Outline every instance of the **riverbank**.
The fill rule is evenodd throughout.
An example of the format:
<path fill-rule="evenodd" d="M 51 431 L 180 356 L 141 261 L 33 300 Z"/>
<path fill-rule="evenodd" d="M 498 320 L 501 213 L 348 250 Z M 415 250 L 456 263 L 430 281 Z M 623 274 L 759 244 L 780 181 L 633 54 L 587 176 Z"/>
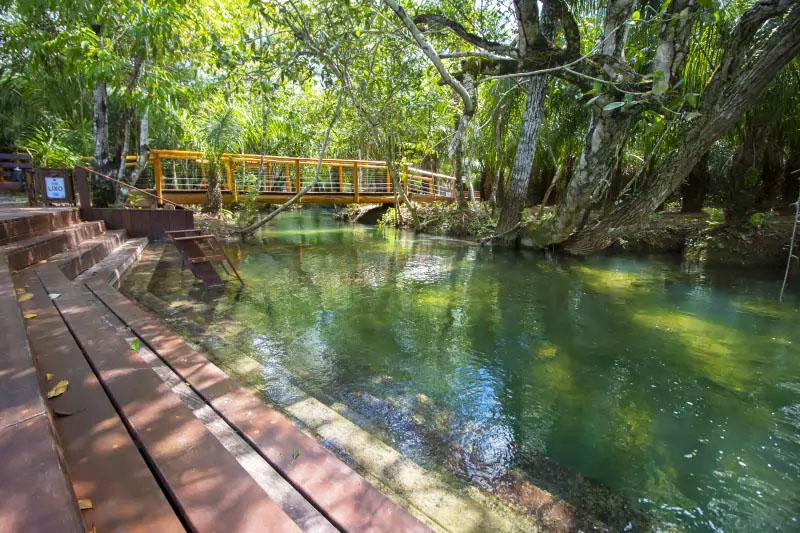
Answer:
<path fill-rule="evenodd" d="M 724 224 L 721 213 L 713 208 L 701 213 L 685 213 L 666 211 L 655 214 L 648 226 L 617 240 L 605 253 L 619 255 L 674 255 L 684 259 L 708 264 L 754 266 L 785 266 L 792 229 L 792 216 L 764 215 L 754 216 L 745 226 L 734 227 Z M 477 241 L 494 233 L 496 221 L 487 204 L 479 204 L 477 211 L 469 209 L 459 213 L 454 203 L 433 203 L 418 206 L 418 215 L 420 219 L 421 233 Z M 335 215 L 339 220 L 360 221 L 376 206 L 354 205 L 338 210 Z M 389 207 L 382 215 L 378 225 L 396 226 L 395 210 Z M 412 229 L 411 217 L 407 208 L 401 208 L 400 227 Z M 534 214 L 527 209 L 523 217 L 532 218 Z M 522 246 L 525 247 L 526 230 L 522 231 Z"/>

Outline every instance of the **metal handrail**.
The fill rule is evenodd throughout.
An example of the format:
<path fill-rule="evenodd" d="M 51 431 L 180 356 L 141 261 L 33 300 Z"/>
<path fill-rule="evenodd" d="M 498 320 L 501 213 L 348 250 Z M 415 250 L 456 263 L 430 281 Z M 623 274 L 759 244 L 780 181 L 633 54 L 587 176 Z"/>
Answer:
<path fill-rule="evenodd" d="M 176 207 L 176 209 L 184 209 L 181 205 L 162 198 L 161 199 L 156 195 L 146 190 L 135 187 L 125 182 L 98 172 L 90 168 L 82 166 L 77 167 L 81 168 L 92 174 L 119 184 L 128 188 L 144 194 L 153 198 L 156 199 L 157 205 L 159 202 L 163 203 L 167 203 Z"/>

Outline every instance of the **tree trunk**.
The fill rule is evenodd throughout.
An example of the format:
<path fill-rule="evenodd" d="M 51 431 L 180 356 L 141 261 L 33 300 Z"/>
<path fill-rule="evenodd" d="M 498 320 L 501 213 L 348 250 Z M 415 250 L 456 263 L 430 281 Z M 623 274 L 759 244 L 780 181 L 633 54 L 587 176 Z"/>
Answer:
<path fill-rule="evenodd" d="M 214 216 L 218 214 L 222 206 L 222 197 L 220 185 L 220 172 L 222 163 L 217 154 L 211 156 L 217 160 L 209 163 L 206 177 L 207 185 L 206 198 L 203 207 L 203 211 Z"/>
<path fill-rule="evenodd" d="M 102 80 L 95 83 L 93 94 L 94 158 L 94 167 L 99 173 L 107 174 L 109 162 L 108 145 L 108 115 L 106 85 Z"/>
<path fill-rule="evenodd" d="M 520 136 L 510 176 L 504 190 L 501 212 L 496 231 L 497 234 L 505 233 L 519 224 L 525 204 L 533 162 L 537 147 L 539 132 L 544 111 L 544 98 L 547 86 L 547 75 L 532 77 L 528 82 L 528 86 L 526 106 L 522 120 Z M 516 242 L 517 234 L 509 233 L 503 240 L 507 245 Z"/>
<path fill-rule="evenodd" d="M 125 122 L 122 142 L 120 148 L 118 166 L 117 174 L 116 178 L 121 181 L 123 181 L 125 176 L 126 162 L 127 164 L 128 147 L 130 140 L 131 120 L 129 117 Z"/>
<path fill-rule="evenodd" d="M 465 209 L 466 205 L 464 194 L 463 169 L 463 140 L 458 140 L 455 146 L 455 150 L 453 154 L 455 184 L 454 185 L 454 192 L 456 199 L 457 208 L 460 212 Z M 455 128 L 458 129 L 461 118 L 456 118 Z"/>
<path fill-rule="evenodd" d="M 602 111 L 595 108 L 591 116 L 581 155 L 577 165 L 552 218 L 546 221 L 531 234 L 534 242 L 543 247 L 548 244 L 561 242 L 567 239 L 579 226 L 586 212 L 600 197 L 612 171 L 616 164 L 621 142 L 625 138 L 630 121 L 627 117 L 617 118 L 613 115 L 614 111 Z"/>
<path fill-rule="evenodd" d="M 138 182 L 143 171 L 146 167 L 150 155 L 149 140 L 149 108 L 146 108 L 140 121 L 139 134 L 139 142 L 138 155 L 136 165 L 131 173 L 130 180 L 131 185 L 137 186 Z M 173 176 L 174 174 L 174 160 L 173 162 Z"/>
<path fill-rule="evenodd" d="M 762 53 L 745 64 L 751 40 L 760 26 L 767 20 L 784 12 L 786 8 L 783 4 L 756 4 L 743 15 L 732 33 L 733 37 L 726 47 L 721 65 L 717 68 L 704 93 L 700 108 L 701 116 L 682 126 L 677 135 L 677 145 L 665 158 L 654 178 L 644 183 L 638 193 L 627 197 L 606 217 L 575 235 L 554 234 L 552 242 L 563 242 L 562 249 L 573 254 L 586 255 L 607 247 L 618 237 L 635 228 L 646 224 L 653 211 L 673 192 L 678 188 L 695 165 L 711 147 L 759 97 L 786 64 L 800 53 L 800 9 L 792 10 L 784 17 L 765 43 L 760 46 Z"/>
<path fill-rule="evenodd" d="M 706 152 L 700 159 L 690 172 L 686 181 L 681 185 L 680 190 L 682 198 L 681 213 L 701 213 L 707 192 L 710 180 L 708 165 L 710 152 Z"/>

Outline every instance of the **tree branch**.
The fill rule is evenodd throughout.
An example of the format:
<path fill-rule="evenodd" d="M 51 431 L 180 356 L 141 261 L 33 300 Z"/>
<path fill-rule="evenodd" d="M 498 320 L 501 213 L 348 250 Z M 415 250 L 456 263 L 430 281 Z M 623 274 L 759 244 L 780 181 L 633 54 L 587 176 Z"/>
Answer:
<path fill-rule="evenodd" d="M 339 116 L 343 98 L 341 94 L 337 101 L 336 109 L 332 118 L 326 131 L 318 160 L 316 166 L 314 179 L 299 191 L 291 198 L 266 217 L 249 226 L 242 229 L 237 232 L 241 235 L 251 234 L 257 229 L 263 226 L 293 204 L 315 186 L 319 179 L 322 162 L 324 158 L 330 138 L 330 134 Z"/>
<path fill-rule="evenodd" d="M 516 48 L 491 41 L 485 39 L 469 32 L 460 24 L 441 15 L 433 14 L 420 14 L 415 16 L 411 20 L 416 24 L 431 24 L 443 26 L 467 42 L 478 48 L 489 51 L 513 55 L 517 53 Z"/>
<path fill-rule="evenodd" d="M 432 46 L 422 34 L 418 27 L 396 0 L 384 0 L 384 3 L 388 5 L 401 20 L 411 33 L 418 45 L 436 68 L 444 82 L 455 90 L 462 99 L 464 106 L 464 114 L 470 116 L 474 113 L 475 107 L 474 101 L 464 86 L 451 75 Z"/>

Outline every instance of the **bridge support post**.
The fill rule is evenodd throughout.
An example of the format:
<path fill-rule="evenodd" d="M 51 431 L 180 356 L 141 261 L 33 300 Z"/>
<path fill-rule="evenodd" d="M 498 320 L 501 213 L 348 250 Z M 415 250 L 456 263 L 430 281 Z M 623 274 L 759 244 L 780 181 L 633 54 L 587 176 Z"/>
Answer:
<path fill-rule="evenodd" d="M 355 203 L 359 203 L 359 186 L 358 167 L 358 163 L 356 160 L 353 164 L 353 183 L 354 199 Z"/>
<path fill-rule="evenodd" d="M 155 186 L 155 190 L 159 205 L 163 205 L 163 176 L 160 155 L 156 153 L 157 154 L 153 154 L 153 166 Z"/>
<path fill-rule="evenodd" d="M 296 192 L 299 192 L 301 189 L 301 178 L 300 163 L 300 159 L 298 158 L 299 159 L 295 159 L 295 180 Z"/>
<path fill-rule="evenodd" d="M 225 161 L 226 173 L 226 177 L 228 190 L 232 192 L 232 198 L 234 203 L 238 203 L 238 192 L 235 181 L 233 178 L 232 160 L 229 156 Z"/>

